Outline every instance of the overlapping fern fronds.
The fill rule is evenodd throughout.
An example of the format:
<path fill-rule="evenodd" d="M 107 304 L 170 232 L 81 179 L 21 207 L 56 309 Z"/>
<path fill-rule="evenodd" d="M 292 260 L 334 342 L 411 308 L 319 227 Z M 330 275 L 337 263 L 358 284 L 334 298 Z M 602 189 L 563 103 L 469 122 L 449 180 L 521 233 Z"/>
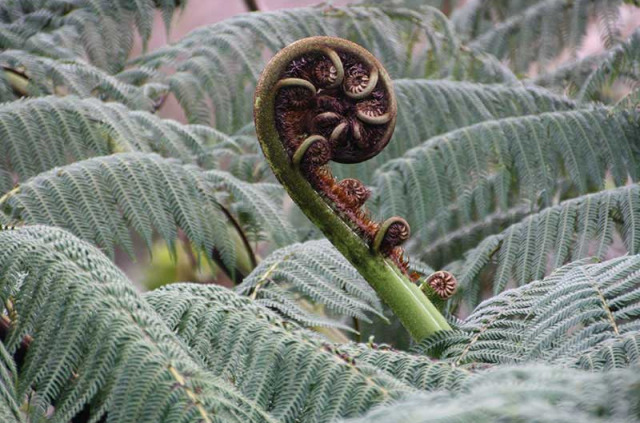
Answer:
<path fill-rule="evenodd" d="M 204 368 L 202 362 L 189 353 L 156 313 L 138 294 L 123 274 L 98 250 L 59 229 L 39 226 L 33 226 L 12 231 L 0 231 L 0 292 L 4 306 L 11 308 L 11 331 L 3 343 L 9 353 L 14 354 L 27 334 L 31 339 L 23 364 L 14 375 L 17 379 L 16 399 L 35 392 L 30 401 L 31 418 L 35 420 L 46 417 L 49 421 L 66 422 L 83 409 L 95 421 L 107 413 L 109 421 L 128 422 L 180 422 L 205 421 L 266 422 L 273 421 L 270 416 L 238 392 L 231 384 Z"/>
<path fill-rule="evenodd" d="M 382 152 L 373 159 L 354 165 L 333 165 L 337 175 L 355 177 L 371 184 L 374 171 L 391 159 L 403 156 L 406 152 L 433 137 L 482 122 L 486 122 L 505 118 L 585 108 L 564 97 L 556 95 L 539 88 L 500 84 L 482 84 L 460 81 L 413 79 L 401 79 L 393 81 L 398 101 L 398 121 L 393 140 Z"/>
<path fill-rule="evenodd" d="M 174 159 L 165 159 L 155 154 L 133 153 L 121 153 L 82 161 L 43 173 L 27 181 L 3 199 L 2 208 L 9 216 L 28 224 L 46 224 L 68 229 L 74 234 L 103 248 L 111 256 L 116 246 L 122 247 L 131 254 L 133 247 L 128 228 L 134 229 L 150 249 L 154 230 L 173 248 L 180 228 L 197 248 L 208 256 L 215 246 L 229 260 L 228 265 L 233 269 L 235 256 L 225 213 L 221 202 L 216 199 L 216 184 L 222 172 L 210 174 L 194 166 L 184 165 Z M 224 177 L 230 192 L 241 189 L 245 195 L 237 195 L 230 201 L 244 204 L 262 224 L 275 241 L 282 244 L 295 240 L 295 233 L 283 217 L 273 211 L 277 208 L 270 196 L 257 186 L 237 180 L 229 174 Z"/>
<path fill-rule="evenodd" d="M 7 350 L 3 343 L 0 343 L 0 413 L 7 423 L 22 423 L 24 420 L 19 408 L 20 406 L 20 401 L 17 396 L 16 391 L 17 386 L 16 365 L 12 356 Z"/>
<path fill-rule="evenodd" d="M 52 96 L 22 100 L 0 105 L 0 151 L 5 152 L 0 158 L 0 172 L 8 177 L 0 178 L 0 191 L 5 192 L 11 188 L 14 182 L 18 183 L 58 166 L 93 157 L 128 151 L 152 152 L 182 160 L 186 163 L 196 163 L 205 168 L 214 165 L 216 156 L 215 146 L 221 149 L 238 149 L 233 139 L 209 127 L 194 125 L 182 125 L 170 120 L 163 120 L 147 112 L 132 111 L 117 103 L 106 103 L 93 99 L 81 99 L 72 95 L 62 98 Z"/>
<path fill-rule="evenodd" d="M 550 276 L 517 289 L 507 291 L 484 302 L 453 332 L 434 337 L 422 344 L 422 351 L 442 351 L 440 357 L 456 364 L 494 363 L 505 364 L 540 362 L 597 370 L 606 370 L 640 365 L 640 332 L 637 319 L 640 314 L 640 256 L 634 255 L 595 264 L 585 261 L 576 261 L 559 269 Z"/>
<path fill-rule="evenodd" d="M 532 280 L 540 278 L 567 262 L 590 256 L 605 258 L 613 245 L 617 248 L 617 253 L 640 254 L 640 186 L 636 184 L 578 197 L 546 209 L 511 226 L 500 234 L 488 237 L 474 249 L 468 252 L 462 261 L 452 265 L 458 275 L 461 289 L 460 294 L 474 306 L 481 300 L 478 279 L 482 273 L 492 269 L 491 287 L 494 294 L 501 292 L 508 286 L 521 286 Z"/>
<path fill-rule="evenodd" d="M 622 0 L 547 0 L 528 4 L 517 13 L 513 14 L 502 22 L 479 34 L 469 43 L 471 47 L 491 54 L 500 59 L 509 59 L 512 63 L 512 68 L 517 72 L 527 72 L 534 61 L 539 66 L 544 67 L 564 49 L 568 47 L 575 51 L 585 37 L 589 20 L 597 15 L 601 36 L 608 48 L 620 41 L 616 21 Z M 467 6 L 472 12 L 462 10 L 461 26 L 472 30 L 476 27 L 475 22 L 482 18 L 483 7 L 477 7 L 478 2 L 472 2 Z M 495 3 L 491 1 L 483 3 Z"/>
<path fill-rule="evenodd" d="M 377 404 L 385 403 L 419 390 L 454 389 L 468 373 L 423 357 L 389 351 L 380 351 L 358 344 L 336 345 L 329 343 L 314 333 L 282 320 L 274 314 L 245 298 L 219 287 L 188 284 L 175 284 L 146 294 L 145 298 L 192 351 L 203 359 L 209 370 L 233 381 L 240 391 L 282 422 L 330 422 L 337 418 L 359 415 Z"/>
<path fill-rule="evenodd" d="M 289 318 L 309 326 L 335 325 L 346 328 L 337 321 L 329 320 L 315 313 L 311 303 L 306 311 L 301 305 L 301 300 L 308 299 L 325 306 L 327 310 L 342 316 L 349 316 L 369 321 L 368 314 L 376 314 L 384 319 L 380 302 L 375 293 L 353 266 L 326 240 L 290 245 L 271 254 L 254 269 L 237 288 L 238 293 L 248 295 L 258 303 L 277 310 Z"/>
<path fill-rule="evenodd" d="M 461 393 L 454 395 L 443 392 L 417 396 L 389 407 L 377 409 L 358 419 L 347 420 L 351 423 L 425 423 L 448 422 L 490 423 L 503 420 L 518 422 L 533 421 L 543 423 L 572 422 L 624 423 L 638 420 L 640 371 L 637 367 L 596 374 L 576 370 L 540 365 L 517 367 L 507 367 L 483 373 L 468 380 Z"/>
<path fill-rule="evenodd" d="M 380 214 L 385 216 L 400 214 L 407 216 L 416 238 L 437 244 L 439 251 L 424 257 L 431 266 L 440 267 L 446 259 L 450 261 L 470 246 L 468 237 L 459 245 L 460 237 L 454 231 L 482 233 L 477 226 L 499 230 L 501 226 L 494 223 L 507 223 L 525 215 L 527 206 L 530 212 L 551 205 L 555 197 L 569 198 L 603 188 L 610 171 L 612 182 L 619 186 L 626 184 L 629 179 L 637 181 L 639 171 L 637 140 L 640 135 L 636 114 L 623 110 L 618 112 L 605 108 L 594 108 L 574 111 L 557 112 L 487 121 L 438 136 L 407 152 L 403 157 L 390 161 L 379 170 L 375 190 L 381 207 Z"/>
<path fill-rule="evenodd" d="M 298 39 L 314 35 L 336 35 L 350 39 L 373 51 L 394 77 L 442 77 L 471 78 L 471 73 L 483 82 L 515 80 L 508 70 L 491 59 L 458 48 L 458 42 L 450 30 L 448 21 L 434 8 L 420 13 L 409 10 L 392 8 L 353 6 L 341 8 L 326 7 L 304 8 L 238 16 L 217 24 L 196 30 L 176 44 L 155 51 L 135 60 L 132 64 L 156 69 L 171 64 L 177 71 L 163 80 L 180 103 L 190 122 L 212 124 L 224 132 L 233 133 L 251 121 L 253 94 L 257 77 L 264 66 L 265 49 L 272 53 Z"/>

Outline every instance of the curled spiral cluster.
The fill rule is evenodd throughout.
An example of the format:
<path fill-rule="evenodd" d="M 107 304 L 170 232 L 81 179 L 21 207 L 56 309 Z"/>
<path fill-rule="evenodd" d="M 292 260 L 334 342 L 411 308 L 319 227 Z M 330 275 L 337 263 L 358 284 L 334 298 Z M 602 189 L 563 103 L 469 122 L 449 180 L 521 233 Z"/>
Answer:
<path fill-rule="evenodd" d="M 349 178 L 338 182 L 331 172 L 328 162 L 357 163 L 375 157 L 388 143 L 395 127 L 396 115 L 396 101 L 389 78 L 381 64 L 367 51 L 345 40 L 326 37 L 313 37 L 298 42 L 279 53 L 288 58 L 279 65 L 277 79 L 274 84 L 275 130 L 292 164 L 333 209 L 372 249 L 391 259 L 408 276 L 408 266 L 400 245 L 408 239 L 410 231 L 407 222 L 400 218 L 391 218 L 384 222 L 374 222 L 364 206 L 371 193 L 361 181 Z"/>
<path fill-rule="evenodd" d="M 426 283 L 431 287 L 438 296 L 445 300 L 449 298 L 456 292 L 457 286 L 457 281 L 453 275 L 449 272 L 445 271 L 439 271 L 432 274 L 426 279 Z"/>

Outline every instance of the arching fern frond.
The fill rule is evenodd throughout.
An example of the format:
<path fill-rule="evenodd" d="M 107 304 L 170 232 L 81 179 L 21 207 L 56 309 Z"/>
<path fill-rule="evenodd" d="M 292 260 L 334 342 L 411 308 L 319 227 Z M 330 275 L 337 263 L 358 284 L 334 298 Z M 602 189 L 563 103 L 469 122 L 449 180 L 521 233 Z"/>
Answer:
<path fill-rule="evenodd" d="M 619 36 L 615 22 L 618 15 L 618 9 L 622 3 L 621 0 L 547 0 L 537 2 L 477 37 L 469 44 L 474 48 L 491 54 L 500 59 L 508 59 L 512 62 L 511 67 L 518 72 L 526 73 L 533 62 L 545 65 L 567 47 L 577 49 L 585 36 L 589 19 L 595 16 L 599 17 L 602 36 L 607 46 L 611 46 Z"/>
<path fill-rule="evenodd" d="M 459 47 L 456 38 L 450 31 L 449 22 L 437 10 L 429 8 L 419 12 L 406 9 L 375 7 L 352 6 L 340 8 L 329 7 L 303 8 L 237 16 L 220 23 L 196 30 L 174 45 L 159 49 L 134 61 L 133 65 L 142 65 L 156 69 L 170 65 L 178 71 L 164 81 L 180 103 L 190 122 L 212 124 L 227 133 L 233 133 L 251 121 L 253 94 L 257 77 L 264 66 L 264 58 L 294 41 L 308 36 L 335 35 L 355 41 L 370 50 L 380 59 L 393 77 L 443 77 L 452 76 L 458 79 L 475 76 L 482 82 L 515 81 L 515 77 L 497 62 Z"/>
<path fill-rule="evenodd" d="M 231 240 L 224 223 L 228 221 L 215 196 L 215 188 L 207 180 L 207 174 L 198 168 L 184 165 L 172 159 L 164 159 L 154 154 L 126 153 L 90 159 L 43 173 L 21 185 L 18 190 L 5 197 L 2 208 L 15 218 L 29 224 L 48 224 L 68 229 L 82 238 L 102 247 L 109 255 L 113 255 L 114 246 L 122 246 L 128 253 L 132 251 L 129 227 L 139 234 L 150 249 L 154 230 L 173 248 L 178 229 L 182 229 L 191 242 L 208 256 L 214 247 L 221 249 L 223 257 L 234 257 Z M 276 220 L 269 211 L 253 208 L 254 218 L 264 223 L 264 228 L 268 230 L 275 228 L 280 232 L 274 239 L 282 240 L 289 236 L 293 240 L 295 234 L 279 215 Z M 253 203 L 270 204 L 270 197 L 247 184 L 245 188 L 254 198 Z M 230 175 L 226 178 L 239 186 L 244 186 L 241 181 L 235 181 Z M 225 263 L 233 268 L 235 262 Z M 246 201 L 239 197 L 238 202 Z"/>
<path fill-rule="evenodd" d="M 609 51 L 606 58 L 598 66 L 588 77 L 582 85 L 578 94 L 578 98 L 582 100 L 603 100 L 603 90 L 617 80 L 629 82 L 632 88 L 638 88 L 640 79 L 640 29 L 637 29 L 629 38 L 626 42 L 619 45 Z"/>
<path fill-rule="evenodd" d="M 138 0 L 134 1 L 122 0 L 80 0 L 76 1 L 17 0 L 0 5 L 0 50 L 19 49 L 42 56 L 61 59 L 88 57 L 94 65 L 112 72 L 121 70 L 133 45 L 134 30 L 140 34 L 144 44 L 149 40 L 156 8 L 160 8 L 167 23 L 171 18 L 179 1 L 173 0 L 158 2 L 151 0 Z"/>
<path fill-rule="evenodd" d="M 612 368 L 623 368 L 640 364 L 640 334 L 637 319 L 640 314 L 640 256 L 635 255 L 612 260 L 599 264 L 576 262 L 561 268 L 549 277 L 514 290 L 507 291 L 482 303 L 453 333 L 443 334 L 425 342 L 422 346 L 423 350 L 443 350 L 441 357 L 458 365 L 480 362 L 505 364 L 512 363 L 540 362 L 598 370 L 608 370 Z"/>
<path fill-rule="evenodd" d="M 380 215 L 387 216 L 400 213 L 408 217 L 414 236 L 429 243 L 448 243 L 454 231 L 474 225 L 500 213 L 523 215 L 521 207 L 529 207 L 531 211 L 551 205 L 555 197 L 568 198 L 602 188 L 609 171 L 616 185 L 625 185 L 629 179 L 638 180 L 639 160 L 636 141 L 640 135 L 636 114 L 625 111 L 615 112 L 604 107 L 588 110 L 545 113 L 538 115 L 487 121 L 438 136 L 409 151 L 401 158 L 392 160 L 382 167 L 376 176 L 375 192 L 380 204 Z M 452 252 L 460 254 L 459 248 L 451 248 Z M 428 263 L 436 268 L 442 263 Z"/>
<path fill-rule="evenodd" d="M 117 103 L 106 103 L 93 99 L 81 99 L 72 95 L 62 98 L 51 96 L 23 100 L 0 105 L 0 151 L 5 152 L 0 159 L 0 192 L 6 192 L 14 182 L 20 182 L 52 168 L 92 157 L 127 151 L 154 152 L 189 163 L 196 163 L 204 167 L 211 167 L 217 160 L 215 146 L 221 149 L 236 147 L 233 139 L 209 127 L 194 125 L 182 125 L 174 121 L 161 119 L 147 112 L 132 111 Z"/>
<path fill-rule="evenodd" d="M 633 254 L 640 254 L 640 185 L 634 185 L 583 196 L 546 209 L 511 226 L 504 232 L 487 238 L 476 248 L 467 253 L 463 261 L 453 265 L 459 273 L 460 293 L 472 304 L 477 304 L 479 296 L 478 276 L 489 268 L 496 269 L 491 281 L 494 294 L 501 292 L 511 283 L 520 286 L 541 277 L 569 261 L 591 256 L 605 258 L 615 239 L 623 239 L 618 248 Z"/>
<path fill-rule="evenodd" d="M 568 99 L 535 87 L 511 86 L 500 84 L 482 84 L 441 80 L 402 79 L 393 81 L 398 101 L 398 123 L 392 140 L 386 148 L 374 158 L 363 163 L 334 166 L 337 175 L 355 177 L 366 182 L 371 182 L 371 177 L 378 168 L 391 159 L 400 157 L 409 150 L 438 135 L 478 123 L 511 117 L 539 114 L 546 112 L 564 111 L 579 108 L 576 103 Z"/>
<path fill-rule="evenodd" d="M 106 414 L 109 421 L 128 422 L 190 422 L 194 421 L 271 422 L 270 416 L 244 397 L 226 381 L 204 369 L 201 362 L 192 356 L 147 303 L 141 299 L 131 283 L 113 264 L 96 249 L 61 230 L 42 226 L 33 226 L 10 231 L 0 231 L 0 295 L 5 306 L 11 308 L 11 331 L 3 342 L 8 352 L 13 354 L 27 333 L 31 339 L 24 361 L 16 373 L 18 381 L 17 398 L 35 391 L 30 407 L 53 422 L 66 422 L 82 411 L 92 420 L 97 421 Z"/>
<path fill-rule="evenodd" d="M 289 318 L 305 325 L 312 326 L 336 325 L 342 327 L 337 321 L 329 320 L 311 310 L 305 310 L 298 302 L 307 298 L 318 304 L 324 305 L 328 310 L 341 316 L 350 316 L 369 321 L 368 313 L 376 314 L 384 319 L 380 302 L 375 293 L 353 266 L 326 240 L 310 241 L 300 244 L 294 244 L 276 251 L 262 261 L 236 290 L 255 299 L 257 303 L 277 310 Z"/>
<path fill-rule="evenodd" d="M 334 345 L 325 341 L 315 333 L 298 327 L 294 324 L 283 321 L 273 313 L 247 299 L 223 288 L 212 285 L 175 284 L 146 294 L 145 298 L 176 332 L 186 345 L 203 359 L 209 370 L 233 381 L 240 391 L 282 422 L 331 422 L 337 418 L 359 415 L 379 403 L 386 403 L 416 391 L 408 383 L 417 388 L 429 390 L 454 389 L 469 373 L 423 357 L 409 354 L 375 350 L 363 345 Z M 404 382 L 391 376 L 396 372 Z"/>
<path fill-rule="evenodd" d="M 351 423 L 403 423 L 409 421 L 413 423 L 460 422 L 487 423 L 499 421 L 554 423 L 561 422 L 619 423 L 637 421 L 639 404 L 637 388 L 640 381 L 638 367 L 629 370 L 595 374 L 571 369 L 560 369 L 550 366 L 507 367 L 493 371 L 487 371 L 469 380 L 460 394 L 438 393 L 416 396 L 409 400 L 377 409 L 358 419 L 347 420 Z"/>

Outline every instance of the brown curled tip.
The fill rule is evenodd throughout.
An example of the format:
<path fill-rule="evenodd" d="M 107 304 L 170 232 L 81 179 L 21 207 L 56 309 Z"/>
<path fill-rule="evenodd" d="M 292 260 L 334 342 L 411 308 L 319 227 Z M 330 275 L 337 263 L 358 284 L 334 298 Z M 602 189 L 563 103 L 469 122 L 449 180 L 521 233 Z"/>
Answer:
<path fill-rule="evenodd" d="M 349 208 L 354 209 L 358 209 L 362 207 L 371 195 L 371 191 L 359 180 L 351 178 L 347 178 L 339 182 L 338 185 L 342 192 L 343 203 Z"/>
<path fill-rule="evenodd" d="M 426 279 L 426 283 L 431 287 L 438 296 L 445 300 L 449 298 L 456 292 L 457 288 L 457 281 L 451 273 L 447 271 L 439 271 L 432 274 Z"/>
<path fill-rule="evenodd" d="M 393 251 L 395 247 L 398 247 L 408 240 L 410 235 L 410 228 L 407 222 L 403 218 L 395 216 L 383 222 L 375 236 L 372 246 L 374 251 L 380 252 L 385 255 L 389 255 Z"/>
<path fill-rule="evenodd" d="M 342 163 L 355 163 L 364 161 L 376 155 L 388 144 L 395 126 L 397 105 L 390 78 L 382 66 L 369 52 L 344 40 L 323 38 L 325 43 L 311 39 L 308 47 L 300 50 L 280 71 L 280 78 L 274 88 L 276 92 L 276 128 L 288 152 L 292 155 L 301 139 L 318 134 L 331 142 L 331 160 Z"/>

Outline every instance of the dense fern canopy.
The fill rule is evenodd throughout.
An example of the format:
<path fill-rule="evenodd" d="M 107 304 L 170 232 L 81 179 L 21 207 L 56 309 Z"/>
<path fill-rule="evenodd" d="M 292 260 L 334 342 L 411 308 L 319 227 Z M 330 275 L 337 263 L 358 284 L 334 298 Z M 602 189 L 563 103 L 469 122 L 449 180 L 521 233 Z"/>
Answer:
<path fill-rule="evenodd" d="M 157 18 L 166 33 L 197 0 L 7 0 L 0 4 L 0 418 L 1 422 L 267 422 L 271 423 L 392 422 L 640 422 L 640 34 L 638 1 L 608 0 L 403 0 L 355 1 L 339 7 L 330 4 L 242 14 L 197 28 L 176 42 L 149 49 Z M 450 328 L 414 343 L 392 306 L 382 301 L 357 260 L 347 260 L 292 201 L 273 174 L 261 150 L 253 120 L 254 94 L 261 73 L 273 55 L 296 40 L 321 34 L 353 40 L 374 54 L 389 72 L 397 99 L 397 123 L 391 143 L 379 154 L 365 163 L 331 165 L 335 178 L 358 178 L 372 191 L 365 210 L 376 220 L 402 215 L 412 228 L 406 245 L 407 271 L 429 296 L 427 277 L 446 269 L 458 282 L 450 299 L 430 297 Z"/>

